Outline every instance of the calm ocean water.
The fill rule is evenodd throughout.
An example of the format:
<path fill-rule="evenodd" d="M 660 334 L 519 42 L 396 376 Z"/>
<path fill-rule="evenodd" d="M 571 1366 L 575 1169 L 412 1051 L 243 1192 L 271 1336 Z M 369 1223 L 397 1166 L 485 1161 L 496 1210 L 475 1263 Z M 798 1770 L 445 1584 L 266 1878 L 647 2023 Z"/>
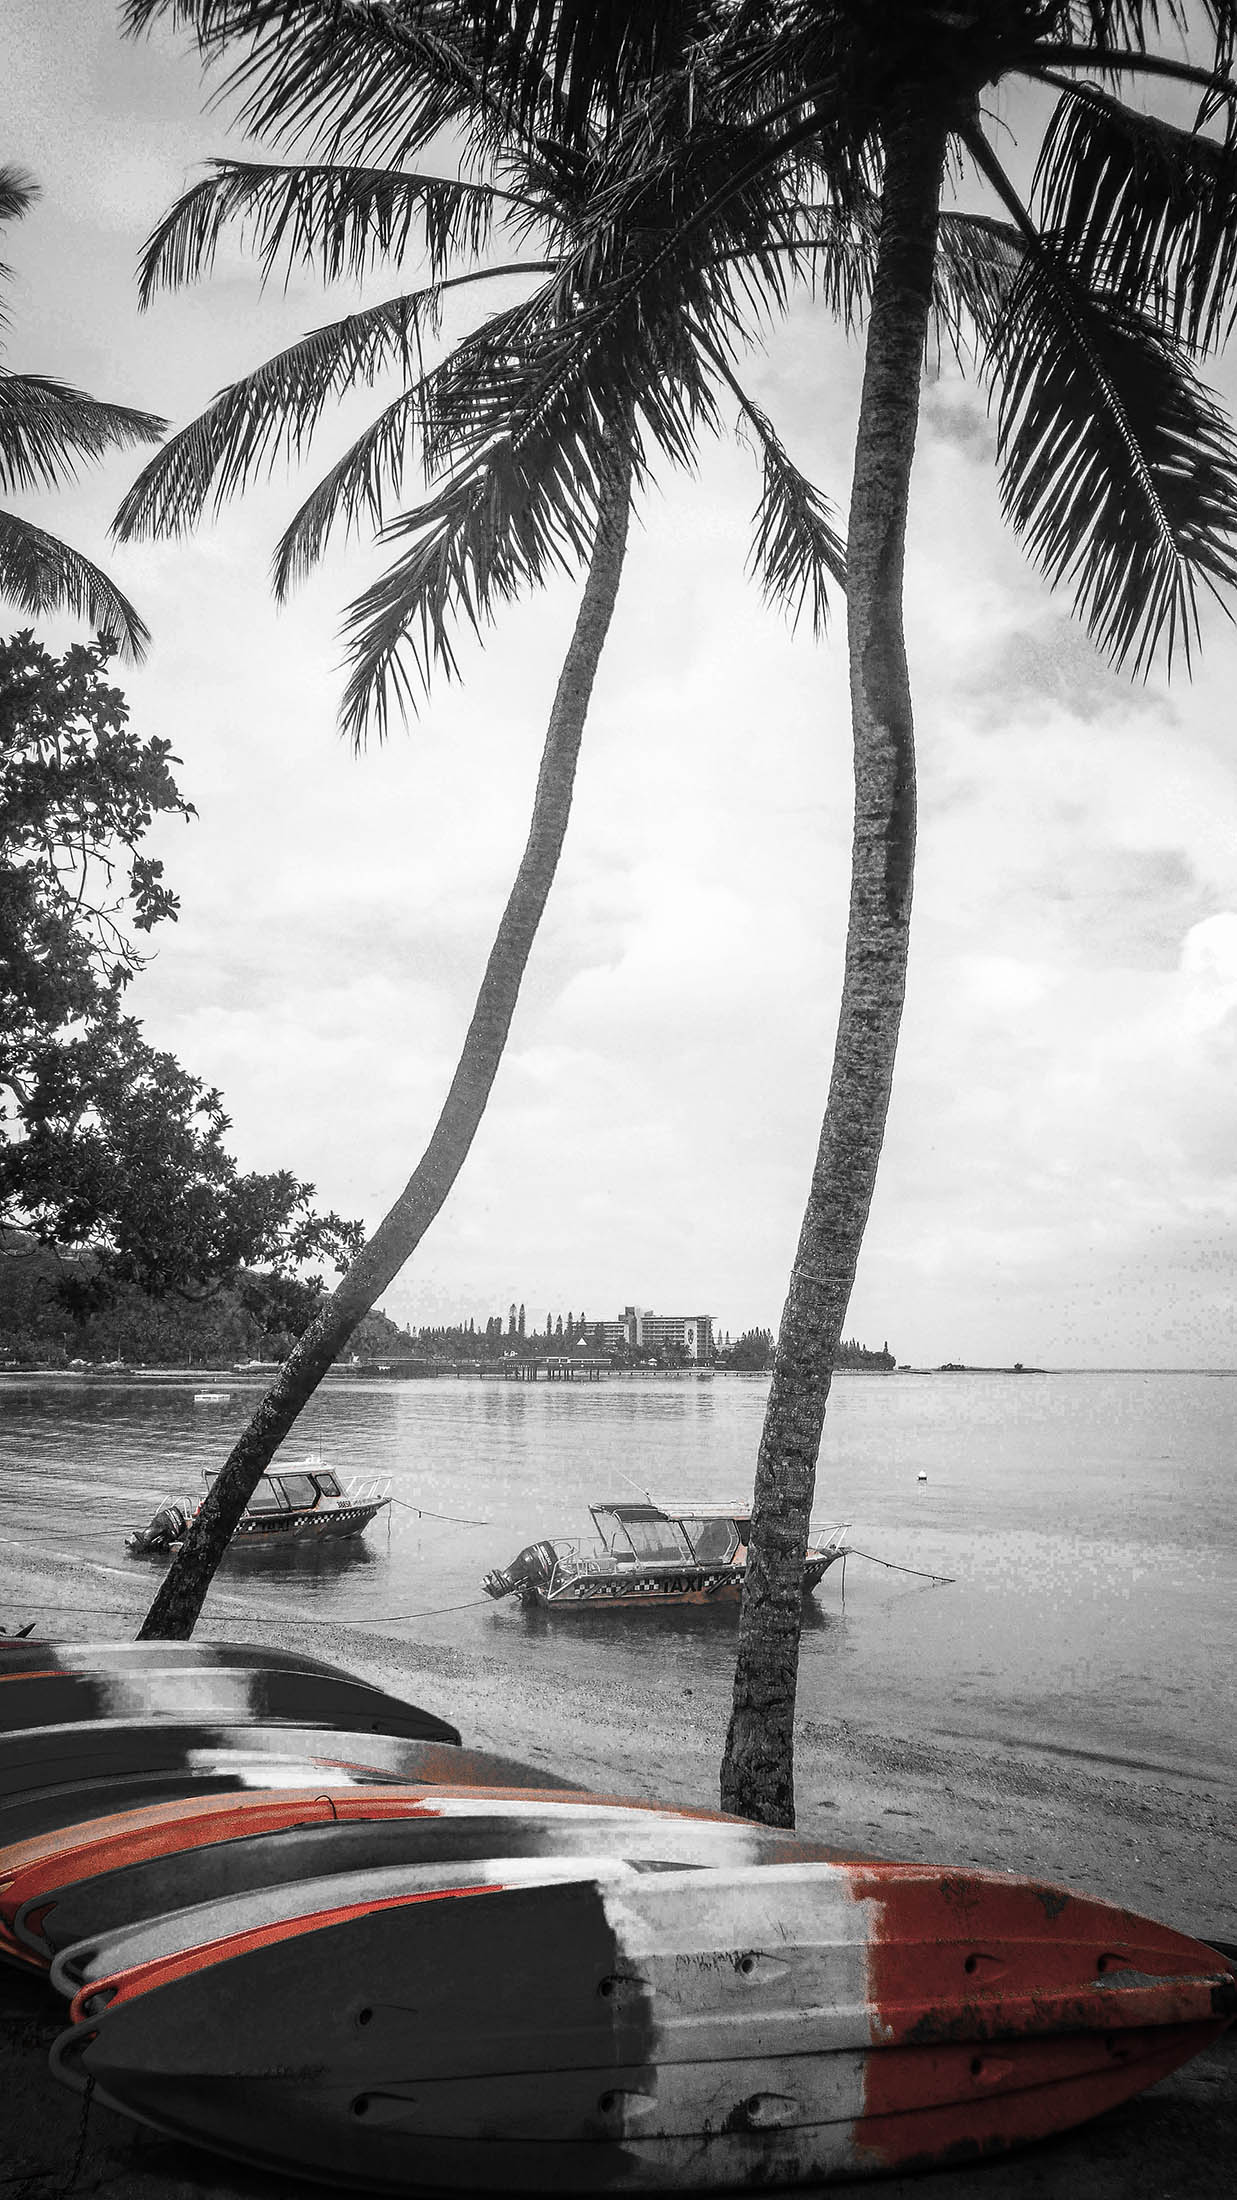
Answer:
<path fill-rule="evenodd" d="M 1233 1504 L 1235 1377 L 1186 1374 L 1025 1375 L 962 1373 L 836 1379 L 818 1474 L 817 1519 L 848 1522 L 851 1545 L 893 1565 L 953 1576 L 943 1587 L 855 1556 L 826 1575 L 803 1641 L 801 1711 L 912 1734 L 994 1738 L 1226 1778 L 1237 1777 L 1232 1711 L 1237 1535 Z M 342 1474 L 388 1474 L 401 1505 L 361 1543 L 314 1551 L 230 1555 L 218 1580 L 218 1604 L 235 1613 L 319 1615 L 482 1651 L 519 1672 L 566 1662 L 609 1687 L 623 1658 L 673 1660 L 682 1676 L 732 1660 L 733 1616 L 705 1613 L 559 1623 L 481 1598 L 480 1576 L 538 1535 L 585 1533 L 588 1501 L 647 1492 L 659 1500 L 741 1497 L 749 1491 L 767 1384 L 762 1379 L 621 1379 L 586 1387 L 450 1381 L 326 1385 L 285 1447 L 288 1458 L 314 1451 Z M 203 1468 L 220 1464 L 260 1392 L 233 1378 L 227 1405 L 195 1405 L 192 1383 L 6 1379 L 0 1386 L 0 1618 L 29 1617 L 4 1609 L 4 1565 L 25 1547 L 103 1564 L 131 1584 L 135 1617 L 148 1602 L 158 1565 L 126 1559 L 122 1540 L 163 1495 L 197 1490 Z M 62 1611 L 61 1631 L 85 1632 L 89 1613 Z M 77 1603 L 88 1607 L 90 1574 L 83 1570 Z"/>

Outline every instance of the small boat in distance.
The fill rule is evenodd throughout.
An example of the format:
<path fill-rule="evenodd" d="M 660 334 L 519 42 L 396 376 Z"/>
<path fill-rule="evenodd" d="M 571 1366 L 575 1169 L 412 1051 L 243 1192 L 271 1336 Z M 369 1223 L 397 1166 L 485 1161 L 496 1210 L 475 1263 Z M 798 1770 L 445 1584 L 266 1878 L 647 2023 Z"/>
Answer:
<path fill-rule="evenodd" d="M 259 1480 L 231 1540 L 231 1547 L 272 1542 L 337 1540 L 359 1536 L 392 1503 L 389 1481 L 378 1479 L 341 1481 L 312 1457 L 268 1469 Z M 161 1503 L 148 1525 L 126 1537 L 126 1547 L 134 1556 L 178 1551 L 197 1508 L 191 1499 L 168 1498 Z M 216 1478 L 216 1470 L 209 1470 L 203 1477 L 209 1489 Z"/>
<path fill-rule="evenodd" d="M 684 1504 L 663 1506 L 621 1499 L 589 1506 L 598 1533 L 595 1542 L 559 1538 L 542 1540 L 525 1548 L 507 1565 L 484 1576 L 483 1587 L 496 1600 L 515 1593 L 522 1605 L 571 1612 L 737 1603 L 744 1581 L 751 1514 L 751 1505 Z M 803 1592 L 810 1595 L 835 1560 L 844 1555 L 844 1525 L 824 1530 L 822 1542 L 805 1550 Z"/>

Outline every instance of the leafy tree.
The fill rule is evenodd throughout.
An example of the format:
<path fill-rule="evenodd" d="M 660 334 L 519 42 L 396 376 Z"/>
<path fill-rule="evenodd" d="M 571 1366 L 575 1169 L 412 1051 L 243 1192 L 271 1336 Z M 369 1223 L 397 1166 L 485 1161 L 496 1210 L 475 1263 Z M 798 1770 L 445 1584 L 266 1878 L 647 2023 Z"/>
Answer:
<path fill-rule="evenodd" d="M 810 173 L 829 208 L 865 226 L 874 252 L 847 544 L 848 629 L 856 792 L 851 904 L 841 1006 L 828 1102 L 782 1322 L 756 1474 L 755 1507 L 722 1795 L 727 1807 L 781 1823 L 793 1821 L 793 1723 L 804 1550 L 829 1384 L 873 1192 L 890 1095 L 905 983 L 915 839 L 913 716 L 901 611 L 905 529 L 924 352 L 942 260 L 957 215 L 940 204 L 974 194 L 997 212 L 1011 243 L 1008 281 L 973 298 L 978 364 L 994 401 L 1003 509 L 1050 582 L 1068 587 L 1077 613 L 1113 662 L 1144 673 L 1155 658 L 1188 657 L 1199 636 L 1198 592 L 1224 593 L 1237 578 L 1237 453 L 1228 421 L 1196 369 L 1231 326 L 1237 256 L 1237 7 L 1229 0 L 911 0 L 876 8 L 867 0 L 626 0 L 600 11 L 565 0 L 527 0 L 520 47 L 501 50 L 493 71 L 515 116 L 530 112 L 547 77 L 556 88 L 564 140 L 605 133 L 614 187 L 569 273 L 581 310 L 547 337 L 537 362 L 578 424 L 604 349 L 607 386 L 639 385 L 642 363 L 625 329 L 709 248 L 692 185 L 729 129 L 729 173 L 716 194 L 757 211 L 770 175 L 791 165 Z M 1007 92 L 1019 83 L 1056 96 L 1026 193 L 1001 159 L 1011 123 Z M 663 200 L 672 177 L 684 212 L 677 245 L 661 236 L 638 267 L 633 243 L 648 196 Z M 507 0 L 479 0 L 462 10 L 483 38 L 498 41 L 511 16 Z M 686 52 L 691 114 L 686 131 L 665 74 L 667 53 Z M 1194 101 L 1184 124 L 1128 100 Z"/>
<path fill-rule="evenodd" d="M 177 1290 L 198 1296 L 245 1267 L 267 1264 L 281 1268 L 324 1257 L 345 1265 L 360 1236 L 359 1226 L 312 1211 L 313 1188 L 287 1171 L 241 1173 L 222 1143 L 229 1124 L 220 1095 L 143 1040 L 136 1020 L 108 1013 L 81 1030 L 53 1037 L 37 1054 L 23 1109 L 20 1138 L 0 1150 L 0 1213 L 44 1243 L 64 1248 L 90 1246 L 105 1277 L 137 1283 L 150 1293 Z"/>
<path fill-rule="evenodd" d="M 769 1369 L 773 1363 L 775 1346 L 772 1332 L 764 1327 L 742 1332 L 731 1351 L 728 1363 L 733 1369 L 744 1371 L 759 1371 Z"/>
<path fill-rule="evenodd" d="M 131 729 L 126 699 L 105 677 L 110 650 L 103 644 L 73 647 L 61 658 L 53 657 L 26 631 L 0 643 L 0 1088 L 9 1109 L 20 1104 L 32 1048 L 63 1025 L 95 1017 L 115 1002 L 143 959 L 132 936 L 175 916 L 178 904 L 163 882 L 163 865 L 141 854 L 139 845 L 158 814 L 194 815 L 173 780 L 171 744 L 157 737 L 142 742 Z"/>
<path fill-rule="evenodd" d="M 428 1150 L 397 1202 L 301 1341 L 231 1455 L 144 1624 L 144 1634 L 187 1633 L 254 1482 L 355 1325 L 414 1250 L 456 1180 L 487 1102 L 565 832 L 583 721 L 620 578 L 633 480 L 643 467 L 634 408 L 595 389 L 582 510 L 567 512 L 558 482 L 568 458 L 552 386 L 530 391 L 525 367 L 545 327 L 576 311 L 560 277 L 597 185 L 590 149 L 565 158 L 544 126 L 554 121 L 550 86 L 528 126 L 504 127 L 485 89 L 490 54 L 443 10 L 405 11 L 267 0 L 127 0 L 126 17 L 135 29 L 161 16 L 193 26 L 207 52 L 241 50 L 229 83 L 241 96 L 241 117 L 256 134 L 299 138 L 328 159 L 277 168 L 226 162 L 183 199 L 151 238 L 143 271 L 143 294 L 206 269 L 226 223 L 238 221 L 268 275 L 285 254 L 334 275 L 361 272 L 419 239 L 429 261 L 429 286 L 320 330 L 232 388 L 168 445 L 126 498 L 117 524 L 124 535 L 176 530 L 310 436 L 330 398 L 395 367 L 406 386 L 305 502 L 280 544 L 275 575 L 282 590 L 318 556 L 334 525 L 368 519 L 411 546 L 349 612 L 354 661 L 343 717 L 357 738 L 371 716 L 382 731 L 390 694 L 410 699 L 409 661 L 423 686 L 434 668 L 453 672 L 452 616 L 478 627 L 526 584 L 587 560 L 585 591 L 547 733 L 529 843 L 490 959 L 456 1074 Z M 648 398 L 669 372 L 689 372 L 699 418 L 715 417 L 715 383 L 734 393 L 765 463 L 756 555 L 770 595 L 823 616 L 825 576 L 841 574 L 840 546 L 827 509 L 739 388 L 727 357 L 741 329 L 733 254 L 719 248 L 712 264 L 713 334 L 683 318 L 679 300 L 644 315 Z M 497 312 L 429 374 L 421 370 L 422 337 L 434 331 L 443 290 L 495 271 L 449 273 L 456 254 L 478 255 L 503 217 L 519 241 L 541 236 L 540 256 L 519 265 L 542 280 L 525 304 Z M 460 131 L 484 181 L 415 175 L 405 167 L 448 122 Z M 434 495 L 388 521 L 385 496 L 401 489 L 407 437 L 417 430 Z M 793 207 L 759 274 L 776 295 L 783 280 L 779 254 L 798 245 Z M 670 455 L 687 459 L 692 437 L 680 434 Z M 645 223 L 678 218 L 670 204 Z"/>
<path fill-rule="evenodd" d="M 121 1013 L 124 991 L 145 960 L 134 937 L 177 915 L 177 899 L 165 883 L 162 863 L 142 853 L 141 843 L 157 815 L 194 815 L 175 783 L 169 742 L 136 736 L 124 697 L 106 678 L 106 645 L 75 646 L 58 659 L 24 632 L 0 644 L 0 1225 L 20 1228 L 41 1244 L 93 1250 L 89 1289 L 97 1303 L 107 1282 L 133 1281 L 148 1291 L 208 1289 L 241 1266 L 344 1256 L 356 1238 L 355 1227 L 311 1212 L 312 1189 L 287 1172 L 241 1175 L 222 1144 L 228 1124 L 219 1095 L 144 1041 L 137 1021 Z M 79 1270 L 65 1278 L 69 1294 L 87 1289 Z"/>
<path fill-rule="evenodd" d="M 166 423 L 153 415 L 97 400 L 47 376 L 17 373 L 0 366 L 0 492 L 6 496 L 51 488 L 74 478 L 79 460 L 94 462 L 109 450 L 157 440 Z M 79 552 L 22 516 L 0 509 L 0 596 L 34 617 L 62 609 L 86 618 L 99 630 L 116 636 L 125 655 L 140 657 L 150 636 L 142 620 L 114 583 Z M 0 226 L 22 217 L 39 193 L 35 182 L 12 164 L 0 165 Z M 0 280 L 10 272 L 0 267 Z"/>

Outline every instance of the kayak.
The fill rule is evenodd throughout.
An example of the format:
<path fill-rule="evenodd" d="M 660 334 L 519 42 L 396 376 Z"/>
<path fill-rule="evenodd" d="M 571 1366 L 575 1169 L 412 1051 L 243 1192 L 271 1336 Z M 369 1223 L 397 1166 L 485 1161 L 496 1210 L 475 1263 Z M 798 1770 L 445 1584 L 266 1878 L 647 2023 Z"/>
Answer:
<path fill-rule="evenodd" d="M 0 1678 L 47 1673 L 99 1673 L 156 1669 L 250 1666 L 260 1670 L 306 1672 L 342 1679 L 354 1678 L 346 1669 L 295 1650 L 284 1650 L 257 1644 L 198 1641 L 91 1641 L 80 1643 L 52 1642 L 40 1639 L 0 1636 Z"/>
<path fill-rule="evenodd" d="M 203 1904 L 301 1881 L 397 1866 L 408 1872 L 468 1861 L 577 1857 L 596 1853 L 663 1866 L 826 1860 L 839 1853 L 788 1833 L 713 1814 L 579 1796 L 560 1798 L 527 1790 L 456 1790 L 406 1789 L 398 1802 L 384 1793 L 342 1800 L 246 1797 L 244 1811 L 220 1804 L 175 1818 L 171 1814 L 91 1839 L 88 1827 L 27 1848 L 35 1853 L 0 1860 L 0 1949 L 19 1961 L 42 1967 L 75 1943 L 185 1911 L 200 1917 Z"/>
<path fill-rule="evenodd" d="M 86 1819 L 165 1800 L 232 1790 L 380 1782 L 495 1785 L 558 1789 L 574 1785 L 548 1771 L 458 1746 L 315 1726 L 99 1721 L 0 1734 L 0 1858 L 10 1845 L 77 1824 Z"/>
<path fill-rule="evenodd" d="M 502 1858 L 324 1878 L 207 1904 L 198 1940 L 187 1913 L 106 1934 L 57 1958 L 62 1985 L 80 1982 L 51 2064 L 58 2077 L 159 2131 L 283 2173 L 390 2192 L 681 2191 L 824 2183 L 952 2161 L 1046 2136 L 1125 2100 L 1209 2042 L 1237 2009 L 1237 1982 L 1215 1950 L 1109 1904 L 1003 1874 L 904 1864 L 809 1861 L 655 1866 L 619 1855 Z"/>
<path fill-rule="evenodd" d="M 201 1721 L 331 1727 L 455 1745 L 461 1739 L 456 1726 L 360 1680 L 303 1671 L 244 1665 L 196 1667 L 181 1664 L 168 1667 L 149 1665 L 134 1671 L 55 1672 L 0 1677 L 0 1730 L 11 1736 L 21 1730 L 107 1721 Z"/>

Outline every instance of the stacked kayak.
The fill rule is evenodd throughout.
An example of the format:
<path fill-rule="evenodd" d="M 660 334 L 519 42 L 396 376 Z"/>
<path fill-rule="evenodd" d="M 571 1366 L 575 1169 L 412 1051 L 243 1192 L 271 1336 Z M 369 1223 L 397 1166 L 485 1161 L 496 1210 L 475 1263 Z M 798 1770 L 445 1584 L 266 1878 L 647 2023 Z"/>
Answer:
<path fill-rule="evenodd" d="M 345 2187 L 397 2192 L 700 2191 L 827 2183 L 994 2152 L 1057 2131 L 1130 2097 L 1213 2039 L 1237 2008 L 1237 1986 L 1215 1950 L 1111 1905 L 1003 1874 L 863 1860 L 722 1815 L 596 1794 L 462 1746 L 445 1723 L 335 1669 L 236 1646 L 118 1645 L 54 1651 L 21 1643 L 20 1669 L 0 1650 L 0 1955 L 49 1979 L 69 2003 L 69 2024 L 51 2052 L 56 2076 L 156 2130 L 255 2164 Z"/>

